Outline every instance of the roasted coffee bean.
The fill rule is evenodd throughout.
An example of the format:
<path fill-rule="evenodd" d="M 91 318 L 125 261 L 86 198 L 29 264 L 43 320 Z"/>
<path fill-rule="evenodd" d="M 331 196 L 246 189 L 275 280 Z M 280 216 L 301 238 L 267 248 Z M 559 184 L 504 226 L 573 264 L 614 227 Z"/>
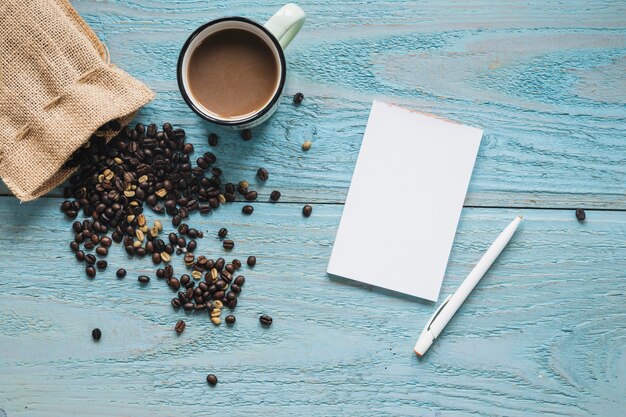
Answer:
<path fill-rule="evenodd" d="M 233 259 L 231 263 L 233 266 L 235 270 L 237 270 L 241 268 L 241 261 L 237 259 Z"/>
<path fill-rule="evenodd" d="M 186 242 L 185 238 L 181 237 L 179 237 L 176 242 L 176 245 L 181 248 L 186 247 L 187 242 Z"/>
<path fill-rule="evenodd" d="M 235 268 L 233 264 L 231 263 L 225 265 L 224 270 L 231 274 L 233 274 L 235 272 Z"/>
<path fill-rule="evenodd" d="M 301 104 L 304 98 L 304 97 L 303 93 L 299 92 L 293 96 L 293 102 L 298 105 Z"/>
<path fill-rule="evenodd" d="M 225 296 L 228 301 L 231 301 L 237 298 L 237 296 L 235 292 L 233 291 L 228 291 Z"/>
<path fill-rule="evenodd" d="M 163 268 L 158 268 L 156 271 L 156 276 L 161 279 L 165 277 L 164 270 Z"/>
<path fill-rule="evenodd" d="M 225 265 L 225 261 L 223 258 L 219 258 L 215 261 L 214 268 L 218 269 L 217 270 L 217 271 L 221 271 L 224 267 Z"/>
<path fill-rule="evenodd" d="M 189 226 L 185 223 L 181 223 L 178 228 L 178 232 L 183 235 L 187 234 L 189 230 Z"/>
<path fill-rule="evenodd" d="M 92 331 L 92 337 L 95 341 L 99 341 L 101 339 L 102 333 L 100 329 L 98 328 L 94 328 Z"/>
<path fill-rule="evenodd" d="M 77 221 L 75 221 L 72 225 L 72 230 L 73 228 L 74 232 L 79 233 L 77 232 L 82 232 L 83 227 L 81 222 Z"/>
<path fill-rule="evenodd" d="M 242 212 L 243 214 L 250 215 L 253 213 L 254 209 L 254 207 L 250 205 L 245 205 L 244 207 L 243 205 Z"/>
<path fill-rule="evenodd" d="M 218 145 L 218 136 L 214 133 L 210 133 L 208 136 L 208 144 L 213 147 Z"/>
<path fill-rule="evenodd" d="M 178 279 L 174 277 L 168 279 L 168 284 L 173 290 L 178 291 L 180 288 L 180 283 Z"/>
<path fill-rule="evenodd" d="M 191 228 L 189 229 L 188 230 L 187 235 L 192 239 L 197 239 L 195 238 L 199 237 L 199 233 L 197 229 Z"/>
<path fill-rule="evenodd" d="M 167 265 L 164 269 L 164 278 L 166 278 L 168 279 L 173 277 L 174 271 L 173 267 L 171 265 Z"/>
<path fill-rule="evenodd" d="M 222 239 L 226 237 L 228 233 L 228 230 L 225 228 L 220 228 L 218 232 L 218 237 Z"/>
<path fill-rule="evenodd" d="M 209 385 L 214 386 L 218 383 L 218 381 L 217 377 L 213 374 L 209 374 L 206 378 L 206 380 Z"/>
<path fill-rule="evenodd" d="M 190 143 L 188 143 L 184 145 L 182 151 L 184 154 L 188 154 L 193 153 L 194 149 L 193 145 Z"/>
<path fill-rule="evenodd" d="M 227 315 L 225 318 L 225 322 L 230 325 L 234 324 L 236 321 L 236 317 L 233 315 Z"/>
<path fill-rule="evenodd" d="M 125 277 L 127 273 L 125 269 L 121 268 L 117 270 L 116 274 L 117 278 L 121 278 L 120 279 Z"/>
<path fill-rule="evenodd" d="M 251 140 L 253 136 L 251 130 L 249 129 L 244 129 L 241 134 L 242 138 L 246 141 Z"/>
<path fill-rule="evenodd" d="M 110 238 L 106 236 L 102 236 L 104 237 L 100 238 L 100 245 L 107 248 L 111 246 L 112 242 L 111 238 Z"/>
<path fill-rule="evenodd" d="M 225 289 L 228 286 L 227 281 L 221 278 L 215 281 L 215 287 L 219 290 Z"/>
<path fill-rule="evenodd" d="M 256 261 L 257 261 L 255 256 L 249 256 L 247 260 L 247 265 L 250 267 L 254 267 L 256 265 Z"/>
<path fill-rule="evenodd" d="M 138 277 L 138 281 L 142 284 L 147 284 L 150 280 L 151 279 L 147 276 L 145 275 L 141 275 Z"/>
<path fill-rule="evenodd" d="M 81 262 L 85 260 L 85 254 L 82 250 L 78 250 L 77 252 L 76 250 L 75 256 L 78 261 L 82 261 Z"/>
<path fill-rule="evenodd" d="M 267 181 L 267 180 L 269 177 L 269 173 L 267 169 L 263 168 L 259 168 L 257 172 L 257 177 L 262 181 Z"/>
<path fill-rule="evenodd" d="M 92 254 L 88 254 L 86 255 L 85 256 L 85 261 L 87 264 L 88 265 L 94 265 L 96 262 L 96 257 Z"/>
<path fill-rule="evenodd" d="M 271 192 L 270 196 L 270 200 L 274 202 L 278 201 L 280 199 L 281 195 L 281 193 L 277 190 L 275 190 Z"/>
<path fill-rule="evenodd" d="M 101 256 L 107 256 L 108 254 L 108 250 L 107 248 L 102 246 L 98 246 L 96 249 L 96 253 Z"/>
<path fill-rule="evenodd" d="M 240 275 L 241 276 L 237 276 L 233 282 L 233 285 L 236 285 L 240 287 L 244 285 L 245 281 L 245 277 Z"/>
<path fill-rule="evenodd" d="M 193 310 L 194 306 L 194 303 L 190 302 L 187 302 L 183 304 L 183 308 L 185 311 L 189 311 Z"/>
<path fill-rule="evenodd" d="M 171 304 L 174 309 L 179 309 L 181 307 L 181 303 L 179 299 L 176 297 L 175 297 L 171 299 Z"/>
<path fill-rule="evenodd" d="M 312 213 L 313 208 L 309 205 L 305 205 L 302 210 L 302 213 L 304 217 L 309 217 Z"/>
<path fill-rule="evenodd" d="M 233 249 L 235 245 L 234 246 L 234 241 L 230 240 L 225 240 L 224 239 L 223 244 L 224 249 L 228 250 L 232 250 Z"/>
<path fill-rule="evenodd" d="M 196 250 L 197 246 L 197 244 L 195 240 L 191 240 L 187 243 L 187 247 L 186 248 L 188 252 L 193 252 Z"/>
<path fill-rule="evenodd" d="M 216 300 L 221 300 L 225 295 L 225 291 L 221 290 L 215 292 L 214 297 Z"/>
<path fill-rule="evenodd" d="M 93 266 L 90 266 L 86 267 L 86 273 L 89 278 L 94 278 L 96 275 L 96 270 Z"/>
<path fill-rule="evenodd" d="M 158 264 L 162 262 L 161 256 L 160 253 L 156 252 L 152 254 L 152 261 L 154 264 Z"/>
<path fill-rule="evenodd" d="M 94 248 L 95 247 L 94 243 L 90 240 L 86 241 L 83 245 L 85 249 L 90 250 Z"/>
<path fill-rule="evenodd" d="M 196 304 L 194 307 L 194 311 L 202 311 L 206 309 L 206 305 L 203 303 L 199 303 L 201 304 Z"/>
<path fill-rule="evenodd" d="M 99 243 L 99 236 L 95 233 L 90 236 L 90 238 L 91 242 L 95 245 Z"/>
<path fill-rule="evenodd" d="M 180 278 L 180 283 L 182 286 L 186 286 L 191 280 L 191 277 L 187 274 L 182 274 Z"/>
<path fill-rule="evenodd" d="M 234 299 L 230 301 L 229 300 L 228 304 L 227 304 L 230 309 L 234 309 L 237 305 L 238 301 L 238 299 Z"/>
<path fill-rule="evenodd" d="M 248 191 L 244 197 L 247 201 L 254 201 L 257 199 L 257 195 L 258 195 L 256 191 Z"/>
<path fill-rule="evenodd" d="M 100 260 L 96 262 L 96 266 L 98 269 L 99 270 L 104 270 L 107 268 L 108 264 L 106 260 Z"/>
<path fill-rule="evenodd" d="M 238 285 L 233 283 L 230 287 L 230 290 L 236 294 L 240 293 L 241 291 L 241 287 Z"/>
<path fill-rule="evenodd" d="M 176 244 L 177 242 L 177 235 L 175 233 L 171 233 L 168 235 L 168 239 L 171 244 Z"/>
<path fill-rule="evenodd" d="M 580 209 L 576 209 L 575 214 L 577 219 L 582 222 L 583 221 L 586 219 L 586 214 L 584 209 L 578 208 Z"/>
<path fill-rule="evenodd" d="M 269 326 L 272 324 L 273 320 L 269 315 L 261 315 L 259 319 L 260 323 L 265 326 Z"/>
<path fill-rule="evenodd" d="M 179 320 L 175 325 L 174 329 L 177 334 L 181 334 L 184 330 L 186 325 L 184 321 L 183 320 Z"/>

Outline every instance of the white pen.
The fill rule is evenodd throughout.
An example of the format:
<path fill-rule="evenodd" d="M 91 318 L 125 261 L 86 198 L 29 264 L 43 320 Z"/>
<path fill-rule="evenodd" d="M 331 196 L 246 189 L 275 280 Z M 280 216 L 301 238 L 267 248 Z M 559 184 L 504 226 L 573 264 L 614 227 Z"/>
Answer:
<path fill-rule="evenodd" d="M 424 355 L 434 341 L 439 335 L 483 276 L 506 246 L 515 232 L 522 218 L 521 214 L 513 220 L 499 235 L 459 287 L 454 294 L 448 296 L 437 309 L 424 328 L 414 348 L 415 353 L 420 357 Z"/>

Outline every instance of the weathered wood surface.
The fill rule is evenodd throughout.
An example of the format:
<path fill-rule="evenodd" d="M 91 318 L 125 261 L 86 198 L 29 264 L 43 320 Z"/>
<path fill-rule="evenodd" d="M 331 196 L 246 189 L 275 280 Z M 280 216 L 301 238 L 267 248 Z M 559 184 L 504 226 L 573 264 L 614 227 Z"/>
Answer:
<path fill-rule="evenodd" d="M 140 120 L 171 121 L 184 126 L 200 144 L 208 130 L 220 131 L 229 145 L 223 160 L 240 168 L 270 163 L 277 174 L 276 183 L 292 201 L 343 202 L 346 193 L 372 98 L 380 98 L 486 129 L 465 205 L 472 206 L 567 208 L 578 206 L 626 210 L 626 5 L 619 1 L 548 3 L 541 1 L 494 4 L 488 1 L 439 3 L 435 2 L 301 2 L 309 17 L 303 30 L 287 52 L 289 75 L 282 107 L 270 122 L 255 131 L 257 139 L 251 146 L 240 142 L 235 134 L 225 133 L 198 120 L 180 98 L 175 81 L 175 65 L 180 47 L 190 32 L 202 22 L 225 15 L 244 15 L 263 22 L 281 4 L 275 2 L 142 0 L 138 1 L 78 1 L 74 4 L 111 50 L 112 61 L 144 81 L 157 92 L 157 99 L 140 113 Z M 306 104 L 297 109 L 290 104 L 290 95 L 303 90 Z M 314 152 L 304 155 L 297 151 L 306 138 L 314 141 Z"/>
<path fill-rule="evenodd" d="M 190 219 L 209 234 L 198 247 L 216 256 L 223 252 L 213 234 L 226 224 L 237 244 L 233 256 L 258 255 L 259 265 L 243 272 L 247 279 L 234 328 L 211 326 L 206 317 L 187 315 L 188 329 L 178 338 L 171 329 L 180 316 L 167 304 L 172 292 L 155 277 L 147 287 L 138 286 L 136 275 L 155 270 L 149 261 L 129 260 L 117 245 L 111 253 L 108 270 L 90 282 L 67 248 L 71 223 L 61 217 L 55 195 L 21 206 L 9 195 L 0 199 L 0 416 L 96 416 L 247 415 L 490 415 L 621 416 L 626 408 L 626 82 L 626 6 L 622 1 L 522 2 L 299 2 L 309 15 L 303 31 L 287 51 L 289 74 L 281 108 L 267 124 L 255 130 L 255 140 L 244 142 L 234 133 L 208 126 L 187 109 L 175 86 L 175 63 L 182 41 L 199 23 L 224 15 L 244 15 L 262 22 L 282 4 L 254 1 L 77 0 L 74 5 L 109 47 L 113 61 L 154 88 L 158 96 L 137 118 L 142 121 L 170 121 L 184 127 L 198 151 L 206 150 L 206 133 L 216 130 L 222 139 L 216 151 L 227 180 L 251 179 L 259 165 L 269 168 L 271 176 L 262 193 L 278 188 L 284 194 L 279 204 L 258 203 L 253 217 L 242 217 L 238 203 L 208 216 Z M 329 279 L 324 273 L 372 98 L 382 99 L 486 128 L 467 198 L 464 209 L 441 295 L 451 294 L 500 230 L 524 207 L 525 220 L 511 244 L 422 361 L 410 351 L 434 305 L 348 282 Z M 383 259 L 394 273 L 413 273 L 420 268 L 403 259 Z M 276 321 L 270 329 L 261 329 L 256 318 L 262 313 L 270 313 Z M 591 206 L 586 223 L 576 222 L 572 208 Z M 221 383 L 212 390 L 203 381 L 208 371 L 218 374 Z M 303 202 L 314 204 L 314 216 L 305 220 L 299 213 Z M 300 90 L 307 96 L 301 107 L 291 105 L 290 96 Z M 89 332 L 96 326 L 103 330 L 103 340 L 93 344 Z M 113 272 L 120 266 L 128 267 L 128 278 L 117 281 Z M 299 149 L 305 138 L 315 142 L 308 154 Z M 383 196 L 380 204 L 394 203 Z"/>
<path fill-rule="evenodd" d="M 620 212 L 588 212 L 587 222 L 580 224 L 571 211 L 528 210 L 517 236 L 422 361 L 411 352 L 415 339 L 434 306 L 375 290 L 366 286 L 328 279 L 324 272 L 341 211 L 339 205 L 316 205 L 313 216 L 305 220 L 296 204 L 259 204 L 251 217 L 242 216 L 239 203 L 224 207 L 210 217 L 193 216 L 208 236 L 199 241 L 199 253 L 224 254 L 214 233 L 226 223 L 236 244 L 233 257 L 259 256 L 255 269 L 242 268 L 247 280 L 236 314 L 238 320 L 234 328 L 212 326 L 206 316 L 174 312 L 168 302 L 173 292 L 156 277 L 144 288 L 136 280 L 137 275 L 155 270 L 149 262 L 129 261 L 120 246 L 112 247 L 108 270 L 89 281 L 65 245 L 71 235 L 70 224 L 57 213 L 58 199 L 45 199 L 23 208 L 5 198 L 0 206 L 0 257 L 3 261 L 0 285 L 1 349 L 0 405 L 10 416 L 121 415 L 213 415 L 231 407 L 230 415 L 496 415 L 617 416 L 625 410 L 626 316 L 623 305 L 626 292 L 626 216 Z M 464 209 L 442 291 L 444 295 L 454 291 L 493 238 L 520 210 Z M 409 260 L 378 259 L 371 262 L 389 262 L 391 274 L 417 273 Z M 257 318 L 263 312 L 274 316 L 272 328 L 262 330 Z M 173 331 L 174 322 L 184 316 L 189 326 L 179 338 Z M 218 374 L 221 383 L 211 390 L 203 380 L 209 371 Z M 99 344 L 91 341 L 90 330 L 98 326 L 105 334 Z M 114 270 L 127 265 L 128 278 L 116 280 Z M 175 268 L 182 271 L 182 260 L 176 257 Z"/>

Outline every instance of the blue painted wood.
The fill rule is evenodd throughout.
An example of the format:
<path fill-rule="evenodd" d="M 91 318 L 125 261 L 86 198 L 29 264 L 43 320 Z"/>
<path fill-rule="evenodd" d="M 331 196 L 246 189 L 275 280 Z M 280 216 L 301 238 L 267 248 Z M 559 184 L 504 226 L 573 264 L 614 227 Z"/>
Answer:
<path fill-rule="evenodd" d="M 0 200 L 0 258 L 2 263 L 0 285 L 0 405 L 10 416 L 105 415 L 211 415 L 235 403 L 229 415 L 490 415 L 618 416 L 624 410 L 626 318 L 623 301 L 626 290 L 626 213 L 589 211 L 587 221 L 579 224 L 572 211 L 525 210 L 525 220 L 511 243 L 422 361 L 411 350 L 434 305 L 372 289 L 368 286 L 328 279 L 325 269 L 342 206 L 317 204 L 310 219 L 302 218 L 299 204 L 259 204 L 251 217 L 240 214 L 240 202 L 221 208 L 211 216 L 194 215 L 190 221 L 206 233 L 196 254 L 225 255 L 215 232 L 225 224 L 236 244 L 231 256 L 243 259 L 254 252 L 259 258 L 255 269 L 241 268 L 246 281 L 233 328 L 212 326 L 207 316 L 174 312 L 168 302 L 173 293 L 155 274 L 150 261 L 129 260 L 120 246 L 112 246 L 108 270 L 90 281 L 63 243 L 71 238 L 70 223 L 57 213 L 58 199 L 45 199 L 22 206 L 7 198 Z M 451 294 L 497 234 L 520 210 L 464 209 L 441 294 Z M 420 270 L 408 260 L 371 260 L 389 263 L 391 274 L 414 274 Z M 270 329 L 260 328 L 258 315 L 270 313 L 275 321 Z M 178 338 L 172 329 L 179 317 L 187 321 L 187 330 Z M 217 374 L 221 382 L 211 390 L 203 380 L 208 372 Z M 89 333 L 94 326 L 103 329 L 102 341 L 94 344 Z M 115 270 L 124 264 L 129 274 L 124 280 L 115 279 Z M 154 278 L 143 288 L 135 278 L 145 272 Z M 177 276 L 184 270 L 179 256 L 173 263 Z"/>
<path fill-rule="evenodd" d="M 58 197 L 20 205 L 12 197 L 0 196 L 0 416 L 141 415 L 161 416 L 226 413 L 234 415 L 488 415 L 620 416 L 626 407 L 626 274 L 626 149 L 625 98 L 626 6 L 621 2 L 528 2 L 520 3 L 408 1 L 378 2 L 301 2 L 309 17 L 303 32 L 288 49 L 289 77 L 279 112 L 247 142 L 198 120 L 179 97 L 173 76 L 178 49 L 189 32 L 204 20 L 237 13 L 262 21 L 282 4 L 276 2 L 173 0 L 74 1 L 73 3 L 109 47 L 113 61 L 157 90 L 157 98 L 138 115 L 139 121 L 171 121 L 185 128 L 197 151 L 206 151 L 206 133 L 218 131 L 221 143 L 214 149 L 228 181 L 250 180 L 260 165 L 271 170 L 267 185 L 256 184 L 264 199 L 275 187 L 284 194 L 279 204 L 258 203 L 253 217 L 241 216 L 239 203 L 223 207 L 211 216 L 190 219 L 208 235 L 199 242 L 199 252 L 215 257 L 225 254 L 214 236 L 218 228 L 226 225 L 237 245 L 232 256 L 258 255 L 259 263 L 254 270 L 242 269 L 247 279 L 233 328 L 211 326 L 207 318 L 175 312 L 167 304 L 172 292 L 156 278 L 150 260 L 130 260 L 117 245 L 111 251 L 108 270 L 90 282 L 65 245 L 71 239 L 70 224 L 58 211 Z M 526 219 L 513 241 L 422 361 L 410 351 L 434 305 L 350 282 L 330 279 L 324 273 L 371 101 L 375 97 L 486 128 L 466 204 L 461 219 L 441 295 L 451 294 L 500 230 L 521 210 L 485 207 L 534 207 L 523 211 Z M 391 274 L 416 273 L 420 266 L 401 259 L 371 261 L 389 262 Z M 578 206 L 602 208 L 608 211 L 587 210 L 587 222 L 577 222 L 572 209 Z M 276 320 L 270 329 L 261 329 L 256 318 L 266 312 Z M 217 374 L 221 382 L 212 390 L 203 381 L 209 371 Z M 299 212 L 303 203 L 314 203 L 314 216 L 305 220 Z M 179 338 L 171 328 L 183 316 L 189 325 Z M 290 96 L 300 90 L 307 96 L 301 107 L 291 105 Z M 99 343 L 92 343 L 89 332 L 97 325 L 105 334 Z M 143 272 L 154 277 L 148 286 L 140 287 L 135 278 Z M 128 267 L 128 278 L 117 281 L 113 272 L 120 266 Z M 315 143 L 307 154 L 299 149 L 307 138 Z M 175 258 L 177 274 L 182 273 L 181 259 Z"/>

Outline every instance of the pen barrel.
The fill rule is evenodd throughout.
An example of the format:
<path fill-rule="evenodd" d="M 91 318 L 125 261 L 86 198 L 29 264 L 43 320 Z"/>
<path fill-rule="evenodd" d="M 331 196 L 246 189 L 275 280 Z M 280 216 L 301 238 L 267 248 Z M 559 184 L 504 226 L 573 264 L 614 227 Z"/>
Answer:
<path fill-rule="evenodd" d="M 521 220 L 520 215 L 505 228 L 495 240 L 453 295 L 435 321 L 431 324 L 430 328 L 433 333 L 437 337 L 466 299 L 509 242 L 516 230 Z"/>

